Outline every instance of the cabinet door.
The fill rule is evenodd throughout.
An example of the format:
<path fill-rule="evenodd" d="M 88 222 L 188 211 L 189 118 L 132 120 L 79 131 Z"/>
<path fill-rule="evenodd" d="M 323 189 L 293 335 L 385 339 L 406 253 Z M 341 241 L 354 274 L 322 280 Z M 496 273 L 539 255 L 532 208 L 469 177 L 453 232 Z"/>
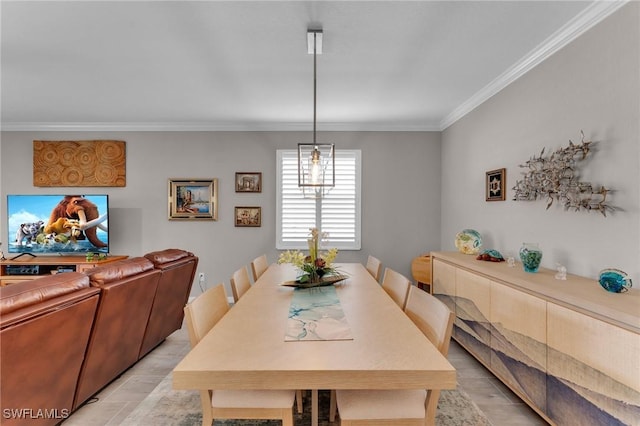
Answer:
<path fill-rule="evenodd" d="M 434 258 L 432 266 L 433 270 L 432 272 L 433 276 L 432 292 L 434 296 L 441 300 L 448 306 L 451 311 L 455 313 L 455 272 L 456 268 L 453 266 Z"/>
<path fill-rule="evenodd" d="M 637 425 L 640 418 L 640 335 L 563 307 L 548 303 L 548 320 L 547 409 L 548 415 L 557 425 Z"/>
<path fill-rule="evenodd" d="M 456 269 L 456 318 L 455 322 L 456 340 L 488 366 L 490 365 L 490 307 L 491 303 L 490 294 L 490 283 L 488 279 L 462 269 Z"/>
<path fill-rule="evenodd" d="M 491 281 L 491 369 L 498 377 L 521 397 L 527 399 L 544 414 L 546 405 L 546 371 L 547 351 L 546 340 L 547 324 L 546 301 L 522 292 L 500 283 Z"/>

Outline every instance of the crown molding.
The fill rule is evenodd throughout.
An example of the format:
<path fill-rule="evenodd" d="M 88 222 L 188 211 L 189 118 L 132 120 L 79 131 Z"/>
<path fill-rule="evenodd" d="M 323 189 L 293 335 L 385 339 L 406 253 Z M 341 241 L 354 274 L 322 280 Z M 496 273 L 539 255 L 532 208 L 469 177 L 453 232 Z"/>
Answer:
<path fill-rule="evenodd" d="M 167 122 L 163 123 L 155 122 L 142 123 L 138 122 L 37 122 L 6 122 L 1 125 L 1 131 L 32 132 L 38 131 L 47 132 L 91 132 L 95 131 L 108 132 L 152 132 L 156 131 L 165 132 L 212 132 L 289 131 L 312 131 L 312 123 L 290 122 L 271 123 L 257 122 L 212 123 L 206 122 L 193 123 L 177 122 Z M 378 132 L 389 131 L 399 132 L 404 131 L 440 131 L 440 123 L 360 123 L 352 122 L 346 123 L 334 122 L 332 123 L 320 123 L 318 131 L 374 131 Z"/>
<path fill-rule="evenodd" d="M 626 4 L 630 0 L 596 0 L 596 1 L 545 40 L 530 52 L 470 98 L 457 107 L 440 122 L 440 131 L 444 130 L 532 69 L 597 24 Z"/>

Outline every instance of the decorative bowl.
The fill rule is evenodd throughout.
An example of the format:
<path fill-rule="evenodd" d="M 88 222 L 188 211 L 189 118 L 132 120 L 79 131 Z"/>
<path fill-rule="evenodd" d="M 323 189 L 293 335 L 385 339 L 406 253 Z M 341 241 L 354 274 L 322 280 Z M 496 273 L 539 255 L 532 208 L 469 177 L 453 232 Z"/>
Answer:
<path fill-rule="evenodd" d="M 475 255 L 478 254 L 482 245 L 482 238 L 479 232 L 475 230 L 471 229 L 465 229 L 456 234 L 455 243 L 456 248 L 462 253 Z"/>
<path fill-rule="evenodd" d="M 308 288 L 326 286 L 333 285 L 348 278 L 345 274 L 336 274 L 334 275 L 326 276 L 322 277 L 319 281 L 315 282 L 309 282 L 301 283 L 297 280 L 291 281 L 287 281 L 280 284 L 283 286 L 299 288 Z"/>
<path fill-rule="evenodd" d="M 607 268 L 600 271 L 599 278 L 599 282 L 602 287 L 606 290 L 610 292 L 616 293 L 620 293 L 628 291 L 632 286 L 632 281 L 630 277 L 623 271 L 613 268 Z"/>

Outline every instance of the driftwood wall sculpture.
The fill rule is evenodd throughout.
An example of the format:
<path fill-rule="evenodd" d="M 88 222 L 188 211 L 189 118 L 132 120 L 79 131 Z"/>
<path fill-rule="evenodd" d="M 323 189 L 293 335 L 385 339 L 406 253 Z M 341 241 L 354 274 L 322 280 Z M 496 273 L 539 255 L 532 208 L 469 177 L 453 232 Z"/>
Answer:
<path fill-rule="evenodd" d="M 598 211 L 605 216 L 608 210 L 614 210 L 614 207 L 607 204 L 607 196 L 611 190 L 601 186 L 597 189 L 589 182 L 580 181 L 577 163 L 587 157 L 590 152 L 592 141 L 585 141 L 583 132 L 581 132 L 582 140 L 580 144 L 574 144 L 570 139 L 568 147 L 559 148 L 548 156 L 544 156 L 545 148 L 543 148 L 539 156 L 535 156 L 519 167 L 526 169 L 522 180 L 518 180 L 513 188 L 515 192 L 514 201 L 528 201 L 540 199 L 547 199 L 547 210 L 556 201 L 567 210 L 571 209 L 575 211 Z"/>

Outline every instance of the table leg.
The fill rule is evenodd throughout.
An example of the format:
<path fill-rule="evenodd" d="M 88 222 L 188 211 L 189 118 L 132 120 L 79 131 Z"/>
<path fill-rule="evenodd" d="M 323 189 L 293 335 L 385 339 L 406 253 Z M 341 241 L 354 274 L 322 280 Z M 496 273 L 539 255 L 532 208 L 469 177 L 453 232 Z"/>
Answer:
<path fill-rule="evenodd" d="M 311 417 L 311 425 L 314 426 L 318 426 L 318 390 L 314 389 L 312 390 L 311 391 L 311 402 L 312 406 Z"/>

